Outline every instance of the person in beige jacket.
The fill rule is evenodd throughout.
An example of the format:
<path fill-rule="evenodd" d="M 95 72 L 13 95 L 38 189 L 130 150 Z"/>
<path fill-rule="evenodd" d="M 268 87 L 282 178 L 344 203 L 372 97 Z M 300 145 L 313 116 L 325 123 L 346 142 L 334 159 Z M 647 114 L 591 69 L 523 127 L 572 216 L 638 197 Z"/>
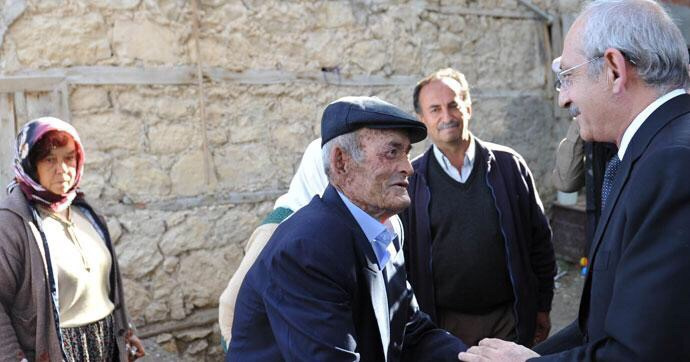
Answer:
<path fill-rule="evenodd" d="M 317 138 L 309 144 L 305 151 L 299 166 L 290 184 L 288 192 L 277 199 L 273 210 L 252 233 L 245 246 L 245 255 L 219 299 L 219 323 L 222 339 L 222 346 L 226 351 L 231 338 L 232 324 L 236 299 L 239 289 L 246 274 L 268 241 L 279 224 L 293 213 L 308 203 L 313 196 L 322 194 L 328 183 L 321 158 L 321 139 Z"/>

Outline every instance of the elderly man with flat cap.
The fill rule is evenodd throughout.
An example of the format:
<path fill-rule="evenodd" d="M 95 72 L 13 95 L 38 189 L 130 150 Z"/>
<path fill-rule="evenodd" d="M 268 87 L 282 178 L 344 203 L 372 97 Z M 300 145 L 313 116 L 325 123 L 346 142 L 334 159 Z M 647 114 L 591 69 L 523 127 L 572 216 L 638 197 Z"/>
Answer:
<path fill-rule="evenodd" d="M 375 97 L 344 97 L 328 105 L 322 117 L 322 153 L 329 184 L 323 195 L 314 197 L 310 203 L 280 225 L 248 273 L 239 291 L 227 361 L 457 361 L 457 353 L 466 349 L 464 343 L 434 325 L 417 306 L 414 295 L 406 279 L 401 238 L 389 219 L 410 205 L 407 179 L 413 171 L 409 158 L 410 144 L 426 138 L 426 127 L 412 116 Z"/>

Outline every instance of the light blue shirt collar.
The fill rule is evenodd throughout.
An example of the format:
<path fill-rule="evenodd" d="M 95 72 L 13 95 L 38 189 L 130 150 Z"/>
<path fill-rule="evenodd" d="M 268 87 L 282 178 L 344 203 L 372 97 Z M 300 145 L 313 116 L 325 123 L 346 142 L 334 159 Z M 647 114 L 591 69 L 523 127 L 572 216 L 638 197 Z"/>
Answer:
<path fill-rule="evenodd" d="M 381 270 L 384 268 L 390 256 L 389 252 L 386 250 L 388 245 L 392 242 L 396 235 L 388 230 L 385 225 L 381 223 L 349 200 L 350 199 L 338 190 L 337 191 L 345 205 L 353 216 L 364 233 L 367 239 L 372 245 L 372 247 L 377 258 L 377 262 Z"/>

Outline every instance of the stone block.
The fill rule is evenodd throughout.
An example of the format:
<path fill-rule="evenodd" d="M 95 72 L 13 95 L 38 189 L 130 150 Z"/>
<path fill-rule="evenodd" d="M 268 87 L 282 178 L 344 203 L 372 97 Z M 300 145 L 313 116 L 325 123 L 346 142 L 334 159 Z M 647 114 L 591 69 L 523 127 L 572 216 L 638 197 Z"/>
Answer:
<path fill-rule="evenodd" d="M 372 74 L 383 68 L 384 65 L 388 63 L 390 58 L 388 54 L 388 46 L 386 42 L 378 40 L 364 40 L 355 43 L 350 50 L 348 57 L 353 63 L 359 66 L 364 73 L 368 74 Z"/>
<path fill-rule="evenodd" d="M 240 32 L 229 34 L 225 38 L 220 38 L 214 34 L 206 35 L 200 39 L 200 50 L 202 63 L 206 66 L 224 67 L 232 71 L 243 71 L 251 68 L 253 56 L 258 56 L 251 41 L 246 34 Z M 192 61 L 197 62 L 197 58 L 195 46 L 193 42 L 189 42 L 188 46 Z"/>
<path fill-rule="evenodd" d="M 439 46 L 440 50 L 443 54 L 448 55 L 457 53 L 461 51 L 463 42 L 461 37 L 455 34 L 446 32 L 440 34 L 439 39 Z"/>
<path fill-rule="evenodd" d="M 183 252 L 200 249 L 207 245 L 211 225 L 206 218 L 198 216 L 189 216 L 184 222 L 171 228 L 165 232 L 160 243 L 160 250 L 167 256 L 176 256 Z"/>
<path fill-rule="evenodd" d="M 17 57 L 23 66 L 29 68 L 54 67 L 61 67 L 77 65 L 91 65 L 111 58 L 110 44 L 108 40 L 108 31 L 103 16 L 95 11 L 81 16 L 56 16 L 51 13 L 22 16 L 13 24 L 12 30 L 6 34 L 16 46 Z"/>
<path fill-rule="evenodd" d="M 173 340 L 173 335 L 169 333 L 164 333 L 157 336 L 156 335 L 155 341 L 160 344 Z"/>
<path fill-rule="evenodd" d="M 123 287 L 127 309 L 131 316 L 143 316 L 147 307 L 151 302 L 150 296 L 146 288 L 141 283 L 130 278 L 124 277 L 123 280 Z"/>
<path fill-rule="evenodd" d="M 224 147 L 213 150 L 213 158 L 216 170 L 219 177 L 219 186 L 226 187 L 233 190 L 242 191 L 248 191 L 264 189 L 268 185 L 270 185 L 276 173 L 275 169 L 276 165 L 270 160 L 271 149 L 270 145 L 255 143 L 250 144 L 228 145 Z"/>
<path fill-rule="evenodd" d="M 113 166 L 112 185 L 125 193 L 136 202 L 152 200 L 151 198 L 169 195 L 171 187 L 171 182 L 167 172 L 159 168 L 154 158 L 133 156 L 122 161 Z"/>
<path fill-rule="evenodd" d="M 138 279 L 143 277 L 153 270 L 164 260 L 158 249 L 157 240 L 145 236 L 128 233 L 122 236 L 120 242 L 115 246 L 121 271 L 123 275 Z"/>
<path fill-rule="evenodd" d="M 127 232 L 139 234 L 153 238 L 158 238 L 164 233 L 166 229 L 164 220 L 168 215 L 160 215 L 144 211 L 137 211 L 135 212 L 129 212 L 118 216 L 118 219 L 121 223 Z"/>
<path fill-rule="evenodd" d="M 112 106 L 109 99 L 108 91 L 102 87 L 79 86 L 79 87 L 74 88 L 70 95 L 70 110 L 73 112 L 96 111 L 109 110 Z"/>
<path fill-rule="evenodd" d="M 191 342 L 209 336 L 213 332 L 212 328 L 198 328 L 190 329 L 175 333 L 175 337 L 185 342 Z"/>
<path fill-rule="evenodd" d="M 226 27 L 231 28 L 237 26 L 247 26 L 244 23 L 251 14 L 248 8 L 242 2 L 232 2 L 224 0 L 219 1 L 218 7 L 210 11 L 205 12 L 202 21 L 202 29 L 215 28 L 226 29 Z M 222 34 L 226 36 L 230 34 L 226 33 Z"/>
<path fill-rule="evenodd" d="M 337 66 L 342 63 L 345 58 L 345 54 L 348 48 L 342 40 L 341 35 L 336 30 L 324 29 L 317 32 L 313 32 L 304 34 L 304 50 L 308 54 L 307 60 L 314 63 L 314 68 L 317 69 L 324 67 L 332 67 Z M 343 45 L 334 48 L 332 44 L 337 43 Z"/>
<path fill-rule="evenodd" d="M 243 244 L 256 227 L 267 212 L 261 211 L 258 214 L 249 207 L 245 205 L 235 207 L 231 208 L 223 213 L 217 220 L 213 229 L 211 238 L 216 246 L 221 246 L 233 244 Z M 221 209 L 216 212 L 222 212 Z"/>
<path fill-rule="evenodd" d="M 208 346 L 208 342 L 204 340 L 201 340 L 194 342 L 189 345 L 185 352 L 185 354 L 194 355 L 196 355 L 204 351 L 205 351 Z"/>
<path fill-rule="evenodd" d="M 147 305 L 144 312 L 144 315 L 148 323 L 162 321 L 168 319 L 168 309 L 164 303 L 160 301 L 153 301 Z"/>
<path fill-rule="evenodd" d="M 313 135 L 309 127 L 309 125 L 296 119 L 291 120 L 287 119 L 281 124 L 277 124 L 272 131 L 271 139 L 273 140 L 272 145 L 275 147 L 274 152 L 280 154 L 293 153 L 293 156 L 299 157 L 308 144 L 314 139 Z M 278 167 L 282 168 L 290 165 L 281 165 Z"/>
<path fill-rule="evenodd" d="M 190 196 L 205 193 L 214 188 L 215 182 L 212 169 L 210 168 L 211 176 L 207 183 L 205 179 L 206 170 L 204 166 L 204 154 L 200 149 L 192 152 L 182 155 L 176 163 L 172 167 L 170 175 L 172 183 L 172 193 L 176 195 L 185 196 Z M 212 160 L 208 159 L 209 167 L 213 167 Z"/>
<path fill-rule="evenodd" d="M 78 131 L 85 148 L 88 150 L 101 151 L 105 152 L 117 149 L 132 151 L 136 151 L 140 150 L 143 131 L 139 121 L 131 117 L 120 114 L 113 113 L 97 114 L 89 114 L 81 113 L 73 117 L 72 124 Z M 104 130 L 111 130 L 105 133 Z"/>
<path fill-rule="evenodd" d="M 105 186 L 105 180 L 102 174 L 97 172 L 92 172 L 96 170 L 85 165 L 85 171 L 81 181 L 80 186 L 81 190 L 87 195 L 89 199 L 94 200 L 98 200 L 101 196 L 103 189 Z"/>
<path fill-rule="evenodd" d="M 239 264 L 243 255 L 242 251 L 238 245 L 229 245 L 220 249 L 212 250 L 198 250 L 190 251 L 187 256 L 180 261 L 179 275 L 185 277 L 180 280 L 179 288 L 184 291 L 185 297 L 185 302 L 196 308 L 208 307 L 217 305 L 218 299 L 220 295 L 227 285 L 228 281 Z"/>
<path fill-rule="evenodd" d="M 197 87 L 191 87 L 166 86 L 164 89 L 160 89 L 155 86 L 145 86 L 147 87 L 129 88 L 118 89 L 113 96 L 116 107 L 123 113 L 133 114 L 151 124 L 155 124 L 161 122 L 173 124 L 197 122 L 198 118 L 195 114 L 197 112 L 198 102 Z"/>
<path fill-rule="evenodd" d="M 179 353 L 179 351 L 177 347 L 177 345 L 174 340 L 172 340 L 165 342 L 161 343 L 161 347 L 166 351 L 170 353 L 174 353 L 175 354 Z"/>
<path fill-rule="evenodd" d="M 194 127 L 194 124 L 189 123 L 179 124 L 161 123 L 150 126 L 148 130 L 148 138 L 151 151 L 155 154 L 173 154 L 178 153 L 190 147 L 201 146 L 198 127 Z"/>
<path fill-rule="evenodd" d="M 319 26 L 327 28 L 332 27 L 351 27 L 355 25 L 355 20 L 351 2 L 337 1 L 321 2 L 316 10 L 317 17 L 316 21 Z"/>
<path fill-rule="evenodd" d="M 178 64 L 183 53 L 183 49 L 180 44 L 180 37 L 175 30 L 148 20 L 116 20 L 113 27 L 113 47 L 115 55 L 119 58 L 125 61 L 141 60 L 141 61 L 160 64 Z"/>
<path fill-rule="evenodd" d="M 164 271 L 168 273 L 168 274 L 172 274 L 176 269 L 179 264 L 179 258 L 174 256 L 166 256 L 164 262 L 163 267 Z"/>

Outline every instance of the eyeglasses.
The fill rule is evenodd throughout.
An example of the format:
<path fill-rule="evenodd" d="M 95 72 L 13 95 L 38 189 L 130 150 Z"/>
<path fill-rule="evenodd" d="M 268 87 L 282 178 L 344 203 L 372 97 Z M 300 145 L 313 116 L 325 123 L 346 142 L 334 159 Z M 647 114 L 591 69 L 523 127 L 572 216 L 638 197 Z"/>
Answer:
<path fill-rule="evenodd" d="M 556 90 L 560 92 L 563 89 L 569 87 L 572 82 L 570 78 L 573 71 L 580 67 L 595 61 L 603 57 L 599 56 L 590 59 L 584 62 L 564 70 L 559 70 L 560 66 L 560 57 L 554 60 L 552 64 L 552 69 L 556 74 L 556 79 L 555 86 Z"/>

